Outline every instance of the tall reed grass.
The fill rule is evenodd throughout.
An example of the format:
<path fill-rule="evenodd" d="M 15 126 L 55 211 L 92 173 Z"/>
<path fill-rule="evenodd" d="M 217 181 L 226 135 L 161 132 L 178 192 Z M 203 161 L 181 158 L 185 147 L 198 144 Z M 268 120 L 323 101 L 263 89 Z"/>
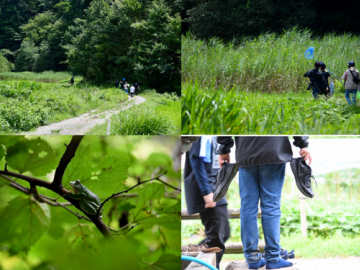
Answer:
<path fill-rule="evenodd" d="M 360 107 L 348 105 L 342 93 L 336 92 L 335 95 L 326 101 L 322 96 L 319 100 L 315 100 L 309 92 L 293 94 L 294 93 L 286 93 L 279 95 L 238 91 L 226 91 L 220 87 L 216 90 L 206 87 L 202 89 L 197 82 L 193 83 L 188 82 L 182 84 L 182 134 L 280 134 L 286 134 L 290 135 L 299 134 L 360 134 Z"/>
<path fill-rule="evenodd" d="M 66 80 L 70 82 L 70 80 L 73 75 L 68 72 L 64 72 L 45 71 L 40 73 L 30 72 L 1 72 L 0 75 L 0 79 L 5 80 L 29 80 L 48 83 L 52 83 Z M 77 76 L 74 78 L 76 81 L 80 81 L 83 77 Z"/>
<path fill-rule="evenodd" d="M 322 37 L 314 37 L 309 30 L 292 29 L 280 35 L 270 34 L 264 34 L 254 38 L 244 38 L 238 46 L 233 42 L 225 43 L 216 38 L 206 41 L 195 39 L 192 35 L 182 36 L 182 82 L 198 83 L 201 88 L 206 87 L 221 88 L 225 90 L 241 87 L 241 90 L 273 93 L 288 92 L 296 92 L 306 88 L 309 79 L 303 77 L 305 71 L 313 68 L 315 60 L 307 60 L 304 56 L 305 50 L 311 46 L 315 48 L 315 58 L 326 63 L 327 67 L 340 78 L 347 67 L 347 62 L 351 60 L 357 61 L 360 54 L 360 37 L 349 34 L 344 35 L 328 34 Z"/>

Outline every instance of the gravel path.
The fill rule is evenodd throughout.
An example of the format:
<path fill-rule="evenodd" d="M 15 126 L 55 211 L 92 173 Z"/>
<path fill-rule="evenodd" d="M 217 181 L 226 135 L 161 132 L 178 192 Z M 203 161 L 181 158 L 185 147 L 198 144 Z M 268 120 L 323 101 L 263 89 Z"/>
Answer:
<path fill-rule="evenodd" d="M 35 131 L 31 132 L 26 132 L 22 135 L 84 135 L 94 127 L 97 125 L 104 124 L 108 118 L 115 114 L 127 109 L 135 105 L 141 104 L 147 100 L 140 96 L 135 96 L 135 97 L 128 100 L 129 101 L 124 102 L 122 108 L 118 110 L 110 110 L 95 114 L 97 110 L 93 110 L 88 113 L 83 114 L 77 117 L 67 119 L 63 121 L 57 123 L 53 123 L 49 125 L 43 126 L 38 127 Z"/>
<path fill-rule="evenodd" d="M 326 258 L 304 259 L 298 259 L 288 260 L 294 263 L 293 267 L 285 268 L 280 269 L 289 270 L 295 269 L 298 270 L 360 270 L 360 257 L 345 257 L 347 258 L 339 257 L 334 257 L 330 258 Z M 248 269 L 248 267 L 244 265 L 244 261 L 237 261 L 232 263 L 236 263 L 238 267 L 233 268 L 233 270 L 239 270 Z M 230 263 L 228 262 L 221 262 L 221 269 L 225 269 Z M 258 269 L 260 270 L 265 270 L 265 266 Z"/>

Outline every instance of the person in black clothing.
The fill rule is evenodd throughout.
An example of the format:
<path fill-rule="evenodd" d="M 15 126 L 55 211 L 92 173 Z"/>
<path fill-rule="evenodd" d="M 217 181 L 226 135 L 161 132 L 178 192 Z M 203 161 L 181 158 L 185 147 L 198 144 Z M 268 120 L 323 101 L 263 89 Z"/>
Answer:
<path fill-rule="evenodd" d="M 330 73 L 325 70 L 326 69 L 326 65 L 325 63 L 321 61 L 320 64 L 321 62 L 320 66 L 320 70 L 324 77 L 327 84 L 327 87 L 328 91 L 326 91 L 325 95 L 328 96 L 329 96 L 330 93 L 329 88 L 330 90 L 329 78 L 331 77 Z"/>
<path fill-rule="evenodd" d="M 124 81 L 121 81 L 120 84 L 120 89 L 124 90 L 124 83 L 125 85 Z"/>
<path fill-rule="evenodd" d="M 225 243 L 230 235 L 230 230 L 228 218 L 227 202 L 225 198 L 216 203 L 213 200 L 213 193 L 215 189 L 215 177 L 220 168 L 218 161 L 216 137 L 204 136 L 192 144 L 192 146 L 186 153 L 186 158 L 184 172 L 184 178 L 185 196 L 187 207 L 188 215 L 199 213 L 205 229 L 206 238 L 198 244 L 200 245 L 205 243 L 209 248 L 214 247 L 221 248 L 221 252 L 216 253 L 216 260 L 217 268 L 220 269 L 219 265 L 225 250 Z M 200 150 L 204 143 L 208 146 L 206 157 L 201 156 Z"/>
<path fill-rule="evenodd" d="M 74 75 L 71 79 L 71 85 L 74 85 Z"/>
<path fill-rule="evenodd" d="M 136 81 L 134 85 L 135 89 L 135 95 L 137 95 L 138 91 L 139 89 L 140 91 L 140 87 Z"/>
<path fill-rule="evenodd" d="M 318 95 L 326 94 L 329 89 L 328 87 L 325 79 L 324 76 L 319 69 L 321 64 L 320 61 L 316 61 L 314 67 L 314 69 L 306 72 L 304 75 L 304 77 L 308 77 L 310 80 L 312 84 L 313 95 L 315 99 L 318 99 Z"/>
<path fill-rule="evenodd" d="M 115 83 L 115 88 L 119 88 L 119 81 L 118 79 Z"/>
<path fill-rule="evenodd" d="M 292 158 L 293 154 L 289 138 L 284 136 L 263 137 L 259 136 L 235 136 L 236 152 L 236 163 L 239 169 L 239 189 L 241 201 L 240 215 L 241 229 L 241 239 L 243 243 L 245 257 L 250 269 L 258 269 L 266 264 L 266 269 L 278 269 L 291 266 L 292 263 L 286 261 L 280 257 L 281 248 L 280 243 L 281 193 L 285 177 L 285 165 Z M 217 152 L 219 155 L 218 160 L 221 168 L 225 162 L 230 162 L 230 150 L 234 144 L 234 140 L 229 136 L 217 137 L 217 141 L 220 145 Z M 304 160 L 309 159 L 309 165 L 312 161 L 308 148 L 308 136 L 294 136 L 294 145 L 300 148 L 300 154 Z M 265 243 L 265 261 L 259 252 L 258 247 L 259 232 L 257 225 L 257 219 L 259 200 L 262 214 L 262 225 L 264 233 Z"/>

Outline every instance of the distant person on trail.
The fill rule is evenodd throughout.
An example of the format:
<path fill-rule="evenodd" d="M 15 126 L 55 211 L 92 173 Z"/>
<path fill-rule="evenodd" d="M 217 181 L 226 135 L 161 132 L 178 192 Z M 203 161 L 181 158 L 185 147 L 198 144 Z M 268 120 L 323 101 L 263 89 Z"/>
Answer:
<path fill-rule="evenodd" d="M 74 85 L 74 75 L 71 79 L 71 85 Z"/>
<path fill-rule="evenodd" d="M 115 83 L 115 88 L 119 88 L 119 81 L 118 79 Z"/>
<path fill-rule="evenodd" d="M 135 94 L 135 87 L 132 85 L 131 84 L 130 91 L 130 96 L 132 99 L 134 92 Z"/>
<path fill-rule="evenodd" d="M 124 90 L 124 84 L 125 84 L 122 80 L 120 83 L 120 89 Z"/>
<path fill-rule="evenodd" d="M 328 90 L 325 95 L 328 96 L 329 96 L 330 93 L 329 88 L 330 90 L 329 78 L 331 77 L 330 73 L 326 71 L 326 64 L 324 62 L 320 61 L 321 65 L 320 63 L 320 70 L 323 75 L 325 79 L 327 84 L 327 88 Z"/>
<path fill-rule="evenodd" d="M 134 85 L 135 89 L 135 95 L 137 95 L 137 94 L 140 89 L 140 87 L 136 81 Z"/>
<path fill-rule="evenodd" d="M 310 79 L 311 85 L 313 91 L 313 95 L 315 99 L 318 99 L 318 95 L 325 94 L 326 94 L 329 89 L 327 85 L 327 83 L 324 77 L 324 76 L 319 69 L 321 64 L 320 61 L 316 61 L 314 67 L 314 69 L 306 72 L 304 75 L 304 77 L 308 77 Z"/>
<path fill-rule="evenodd" d="M 124 89 L 124 90 L 127 94 L 128 92 L 128 90 L 129 86 L 125 80 Z"/>
<path fill-rule="evenodd" d="M 349 69 L 345 71 L 344 75 L 340 78 L 344 79 L 345 83 L 345 96 L 347 101 L 349 105 L 356 105 L 356 100 L 357 90 L 359 86 L 360 78 L 359 70 L 355 69 L 355 62 L 353 61 L 349 61 L 348 63 L 348 67 Z"/>

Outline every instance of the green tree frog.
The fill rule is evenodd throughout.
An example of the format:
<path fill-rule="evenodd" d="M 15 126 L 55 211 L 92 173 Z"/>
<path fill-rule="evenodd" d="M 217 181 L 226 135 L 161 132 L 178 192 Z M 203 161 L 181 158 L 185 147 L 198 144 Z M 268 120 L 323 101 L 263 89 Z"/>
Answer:
<path fill-rule="evenodd" d="M 80 201 L 79 204 L 82 210 L 87 213 L 91 215 L 96 215 L 98 209 L 100 208 L 101 202 L 98 196 L 92 192 L 87 188 L 83 185 L 81 184 L 80 180 L 77 180 L 73 182 L 70 182 L 71 187 L 74 193 L 69 193 L 64 196 L 66 196 Z M 100 214 L 102 214 L 103 209 L 101 209 Z"/>

